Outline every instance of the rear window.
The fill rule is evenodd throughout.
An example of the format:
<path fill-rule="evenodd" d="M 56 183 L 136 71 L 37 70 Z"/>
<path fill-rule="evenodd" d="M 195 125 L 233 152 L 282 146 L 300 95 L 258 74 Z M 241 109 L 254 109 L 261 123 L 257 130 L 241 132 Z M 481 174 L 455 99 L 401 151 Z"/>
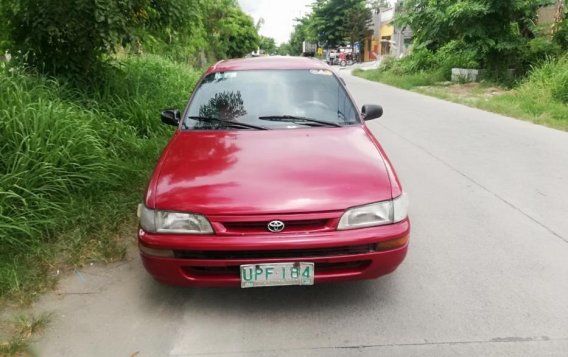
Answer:
<path fill-rule="evenodd" d="M 310 118 L 345 125 L 359 123 L 357 111 L 342 85 L 330 70 L 317 70 L 256 70 L 212 73 L 205 77 L 196 90 L 190 104 L 183 126 L 188 129 L 212 129 L 218 127 L 210 122 L 193 119 L 188 117 L 208 117 L 274 128 L 287 128 L 305 125 L 275 121 L 263 121 L 258 118 L 269 116 L 294 116 Z"/>

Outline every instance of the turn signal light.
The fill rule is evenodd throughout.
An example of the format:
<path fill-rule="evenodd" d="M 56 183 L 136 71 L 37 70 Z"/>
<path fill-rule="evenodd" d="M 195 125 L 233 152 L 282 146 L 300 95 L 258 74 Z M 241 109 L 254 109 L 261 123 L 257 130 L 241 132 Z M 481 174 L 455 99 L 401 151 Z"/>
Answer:
<path fill-rule="evenodd" d="M 409 237 L 410 236 L 405 236 L 400 238 L 377 243 L 376 248 L 377 251 L 382 251 L 389 250 L 402 247 L 403 246 L 408 243 Z"/>
<path fill-rule="evenodd" d="M 139 243 L 139 247 L 140 251 L 146 255 L 150 256 L 168 258 L 173 258 L 174 254 L 172 250 L 168 250 L 158 249 L 147 247 Z"/>

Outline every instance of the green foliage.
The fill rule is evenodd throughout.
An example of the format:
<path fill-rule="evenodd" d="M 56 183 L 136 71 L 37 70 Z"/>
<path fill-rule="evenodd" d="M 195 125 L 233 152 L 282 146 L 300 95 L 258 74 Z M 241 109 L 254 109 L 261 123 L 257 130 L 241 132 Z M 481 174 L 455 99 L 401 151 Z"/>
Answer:
<path fill-rule="evenodd" d="M 153 2 L 155 8 L 143 13 L 145 21 L 139 24 L 126 39 L 122 44 L 129 48 L 131 52 L 138 54 L 143 51 L 158 54 L 176 61 L 200 67 L 204 65 L 210 60 L 206 57 L 216 58 L 214 52 L 208 44 L 207 35 L 204 23 L 206 19 L 204 7 L 199 0 L 166 0 L 168 1 Z"/>
<path fill-rule="evenodd" d="M 277 47 L 276 52 L 279 55 L 284 56 L 289 55 L 293 53 L 290 43 L 283 43 Z"/>
<path fill-rule="evenodd" d="M 115 118 L 133 130 L 137 136 L 144 138 L 151 138 L 160 137 L 170 132 L 169 128 L 163 125 L 156 117 L 157 112 L 162 109 L 174 107 L 180 109 L 184 107 L 190 92 L 198 78 L 197 73 L 188 69 L 186 65 L 169 61 L 155 55 L 146 55 L 142 57 L 131 57 L 120 62 L 114 67 L 109 69 L 103 78 L 75 93 L 71 99 L 83 107 Z"/>
<path fill-rule="evenodd" d="M 468 46 L 460 41 L 450 41 L 439 49 L 434 55 L 436 66 L 444 72 L 450 74 L 452 68 L 460 68 L 475 69 L 480 67 L 481 56 L 475 49 Z"/>
<path fill-rule="evenodd" d="M 351 43 L 362 40 L 368 32 L 368 27 L 372 16 L 371 11 L 366 5 L 366 0 L 317 0 L 313 8 L 313 13 L 309 19 L 310 23 L 309 27 L 312 35 L 318 39 L 320 43 L 327 47 L 335 47 L 347 41 Z"/>
<path fill-rule="evenodd" d="M 563 51 L 560 45 L 549 37 L 543 36 L 539 36 L 527 42 L 527 46 L 522 54 L 523 59 L 529 64 L 537 64 L 549 58 L 558 56 Z"/>
<path fill-rule="evenodd" d="M 566 7 L 562 20 L 557 26 L 556 31 L 554 35 L 554 42 L 564 51 L 568 51 L 568 7 Z"/>
<path fill-rule="evenodd" d="M 216 58 L 239 57 L 256 49 L 260 40 L 252 19 L 241 10 L 236 0 L 205 1 L 201 0 L 78 0 L 70 1 L 48 0 L 4 0 L 0 6 L 0 31 L 8 33 L 5 39 L 0 34 L 0 47 L 6 47 L 22 61 L 43 73 L 68 76 L 82 79 L 94 74 L 100 63 L 121 46 L 128 47 L 133 53 L 140 53 L 145 50 L 165 55 L 175 60 L 201 66 Z"/>
<path fill-rule="evenodd" d="M 96 185 L 108 186 L 113 182 L 111 163 L 115 157 L 113 153 L 105 150 L 106 141 L 97 130 L 98 125 L 94 113 L 81 111 L 77 106 L 69 105 L 55 98 L 50 92 L 62 90 L 56 84 L 20 74 L 3 73 L 0 79 L 0 136 L 3 142 L 0 153 L 0 229 L 1 245 L 3 249 L 24 249 L 32 238 L 52 229 L 55 222 L 45 218 L 63 209 L 56 198 L 71 193 L 77 193 L 85 189 L 95 189 Z"/>
<path fill-rule="evenodd" d="M 20 59 L 43 72 L 62 74 L 83 74 L 91 72 L 104 54 L 115 47 L 126 33 L 128 28 L 136 18 L 137 6 L 128 0 L 106 0 L 70 1 L 46 0 L 42 1 L 30 0 L 5 0 L 0 16 L 6 27 L 9 34 L 11 53 L 20 54 Z"/>
<path fill-rule="evenodd" d="M 364 71 L 358 70 L 354 71 L 355 75 L 368 79 L 381 82 L 405 89 L 417 91 L 449 100 L 525 120 L 563 130 L 568 131 L 568 57 L 564 56 L 556 60 L 550 58 L 532 69 L 527 77 L 517 88 L 500 95 L 477 98 L 478 100 L 462 95 L 457 96 L 448 91 L 445 83 L 439 83 L 444 81 L 444 73 L 437 71 L 399 72 L 393 69 L 401 66 L 401 61 L 389 60 L 383 62 L 383 67 L 377 70 Z M 425 86 L 429 86 L 426 90 Z"/>
<path fill-rule="evenodd" d="M 348 41 L 350 45 L 352 45 L 357 42 L 361 42 L 371 33 L 370 26 L 372 22 L 372 13 L 364 1 L 354 2 L 353 6 L 345 11 L 345 22 L 344 26 L 345 32 L 345 37 Z"/>
<path fill-rule="evenodd" d="M 267 54 L 272 54 L 277 52 L 277 47 L 273 38 L 266 37 L 261 35 L 260 39 L 259 44 L 260 49 L 264 51 Z"/>
<path fill-rule="evenodd" d="M 479 64 L 476 51 L 469 49 L 464 49 L 462 45 L 456 41 L 451 41 L 436 52 L 430 50 L 426 48 L 415 49 L 411 55 L 398 59 L 386 57 L 381 64 L 381 70 L 389 72 L 395 75 L 409 75 L 424 72 L 431 74 L 433 73 L 435 78 L 440 78 L 444 80 L 449 80 L 451 75 L 451 68 L 455 67 L 464 68 L 478 68 Z"/>
<path fill-rule="evenodd" d="M 12 320 L 0 320 L 0 356 L 27 356 L 34 355 L 31 350 L 29 344 L 33 338 L 42 333 L 50 322 L 53 314 L 45 313 L 37 316 L 33 315 L 18 315 Z"/>
<path fill-rule="evenodd" d="M 0 296 L 33 291 L 53 276 L 46 268 L 49 258 L 62 239 L 66 240 L 61 251 L 69 252 L 69 256 L 112 258 L 123 251 L 118 249 L 113 252 L 110 234 L 104 227 L 112 227 L 132 215 L 144 184 L 161 148 L 171 133 L 159 120 L 159 110 L 168 107 L 183 107 L 199 75 L 189 67 L 169 62 L 153 55 L 140 58 L 126 59 L 105 72 L 86 88 L 78 89 L 61 82 L 27 74 L 18 69 L 0 70 Z"/>
<path fill-rule="evenodd" d="M 465 60 L 470 63 L 477 62 L 481 67 L 497 72 L 509 68 L 514 68 L 522 72 L 527 68 L 528 63 L 523 55 L 527 52 L 528 42 L 536 36 L 537 30 L 535 24 L 537 8 L 551 2 L 547 0 L 489 0 L 485 1 L 475 0 L 454 1 L 450 0 L 406 0 L 404 4 L 402 10 L 398 13 L 396 23 L 402 26 L 409 25 L 414 31 L 414 43 L 416 48 L 426 48 L 432 51 L 436 52 L 451 43 L 458 44 L 463 50 L 460 61 Z"/>
<path fill-rule="evenodd" d="M 186 21 L 180 26 L 179 31 L 186 34 L 186 39 L 172 42 L 183 47 L 188 42 L 193 44 L 185 57 L 191 58 L 198 54 L 211 60 L 241 57 L 257 49 L 260 40 L 253 19 L 241 10 L 236 0 L 198 1 L 198 6 L 191 8 L 195 21 Z M 167 46 L 157 53 L 161 55 L 164 51 L 169 52 Z M 205 64 L 201 61 L 200 65 Z"/>
<path fill-rule="evenodd" d="M 233 58 L 241 57 L 257 49 L 259 42 L 259 37 L 256 31 L 252 18 L 240 10 L 236 6 L 232 11 L 226 12 L 218 24 L 219 28 L 217 39 L 219 42 L 219 47 L 225 55 L 224 57 Z"/>
<path fill-rule="evenodd" d="M 506 95 L 498 96 L 486 102 L 479 103 L 481 108 L 493 111 L 518 118 L 525 119 L 535 123 L 544 125 L 562 130 L 568 131 L 568 56 L 565 55 L 558 59 L 549 59 L 532 68 L 527 77 L 518 87 Z"/>
<path fill-rule="evenodd" d="M 402 75 L 392 71 L 386 71 L 379 69 L 377 70 L 370 70 L 364 71 L 358 70 L 354 71 L 354 74 L 363 78 L 384 83 L 404 89 L 410 89 L 421 86 L 427 86 L 434 85 L 444 80 L 443 74 L 440 72 L 428 72 L 424 71 Z"/>
<path fill-rule="evenodd" d="M 532 69 L 527 78 L 521 85 L 518 90 L 521 93 L 531 93 L 543 101 L 550 101 L 550 98 L 564 104 L 568 104 L 568 54 L 557 60 L 550 59 L 544 62 L 539 66 Z"/>
<path fill-rule="evenodd" d="M 367 0 L 317 0 L 313 6 L 313 12 L 309 15 L 297 20 L 298 21 L 291 36 L 289 43 L 291 54 L 297 55 L 301 54 L 303 41 L 314 42 L 318 42 L 320 46 L 333 48 L 347 43 L 353 44 L 364 39 L 369 32 L 369 26 L 372 19 L 372 14 L 371 9 L 367 4 Z"/>
<path fill-rule="evenodd" d="M 398 74 L 403 74 L 422 71 L 428 71 L 433 69 L 437 64 L 434 52 L 429 50 L 425 48 L 415 50 L 412 56 L 405 57 L 398 61 L 394 60 L 392 65 L 395 70 L 398 66 Z"/>
<path fill-rule="evenodd" d="M 310 17 L 304 17 L 306 18 L 299 19 L 297 23 L 294 28 L 294 30 L 291 35 L 288 48 L 291 55 L 300 55 L 302 52 L 302 43 L 305 41 L 312 41 L 316 40 L 312 36 L 309 29 L 310 23 Z"/>
<path fill-rule="evenodd" d="M 1 57 L 8 48 L 9 44 L 8 27 L 9 23 L 0 15 L 0 55 Z M 7 13 L 9 4 L 8 2 L 0 1 L 0 14 L 5 13 Z"/>

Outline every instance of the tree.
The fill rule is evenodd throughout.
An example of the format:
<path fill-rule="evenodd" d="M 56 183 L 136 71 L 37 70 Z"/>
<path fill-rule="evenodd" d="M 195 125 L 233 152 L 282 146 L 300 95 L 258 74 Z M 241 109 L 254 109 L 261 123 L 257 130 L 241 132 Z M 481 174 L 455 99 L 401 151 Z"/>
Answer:
<path fill-rule="evenodd" d="M 365 37 L 367 33 L 367 29 L 372 17 L 372 13 L 370 7 L 365 0 L 317 0 L 313 7 L 313 13 L 307 20 L 308 25 L 306 35 L 313 38 L 317 39 L 320 44 L 326 47 L 335 47 L 347 42 L 352 43 L 356 42 Z"/>
<path fill-rule="evenodd" d="M 282 44 L 277 47 L 276 52 L 278 55 L 285 56 L 292 54 L 292 51 L 289 42 L 287 42 Z"/>
<path fill-rule="evenodd" d="M 289 54 L 294 55 L 302 55 L 302 45 L 304 41 L 315 41 L 314 36 L 310 32 L 310 28 L 313 17 L 310 16 L 299 19 L 296 19 L 296 24 L 290 38 L 288 45 Z"/>
<path fill-rule="evenodd" d="M 564 51 L 568 50 L 568 10 L 565 5 L 565 0 L 558 0 L 557 7 L 557 14 L 555 23 L 554 34 L 554 42 L 560 46 Z"/>
<path fill-rule="evenodd" d="M 85 0 L 70 1 L 50 0 L 1 0 L 0 5 L 0 29 L 4 35 L 0 35 L 0 46 L 9 49 L 12 54 L 19 54 L 18 59 L 37 70 L 51 74 L 85 78 L 120 46 L 136 43 L 161 53 L 173 54 L 176 60 L 182 52 L 182 59 L 205 51 L 211 58 L 239 57 L 256 49 L 259 39 L 252 18 L 241 10 L 236 0 L 218 0 L 214 1 L 194 0 Z"/>
<path fill-rule="evenodd" d="M 139 13 L 140 7 L 127 0 L 117 1 L 110 0 L 63 2 L 56 0 L 37 1 L 33 0 L 3 0 L 2 17 L 8 32 L 9 46 L 13 53 L 22 53 L 21 59 L 37 69 L 50 73 L 65 74 L 89 73 L 101 57 L 110 50 L 114 48 L 128 32 L 129 28 L 140 19 Z"/>
<path fill-rule="evenodd" d="M 366 6 L 362 1 L 346 11 L 345 28 L 345 35 L 352 47 L 355 42 L 362 42 L 372 31 L 370 28 L 372 21 L 372 14 L 371 9 Z"/>
<path fill-rule="evenodd" d="M 493 71 L 501 71 L 505 68 L 511 66 L 519 68 L 524 66 L 521 55 L 528 45 L 529 40 L 535 37 L 535 28 L 536 12 L 539 7 L 548 4 L 550 0 L 463 0 L 457 2 L 453 0 L 405 0 L 402 10 L 397 16 L 396 23 L 402 27 L 408 25 L 413 29 L 415 48 L 419 49 L 424 48 L 434 52 L 449 44 L 457 44 L 465 51 L 471 50 L 475 52 L 480 63 L 483 67 Z"/>
<path fill-rule="evenodd" d="M 139 44 L 149 38 L 170 44 L 187 39 L 199 26 L 189 27 L 188 23 L 200 23 L 200 0 L 93 0 L 71 1 L 47 0 L 3 0 L 0 6 L 0 23 L 4 25 L 7 36 L 6 47 L 14 54 L 21 54 L 18 59 L 39 70 L 51 74 L 80 77 L 85 77 L 107 56 L 119 46 L 135 42 Z"/>
<path fill-rule="evenodd" d="M 262 50 L 267 54 L 272 54 L 277 52 L 277 47 L 274 39 L 269 37 L 261 36 L 260 37 L 259 46 L 261 50 Z"/>
<path fill-rule="evenodd" d="M 213 49 L 217 58 L 232 58 L 241 57 L 257 49 L 259 42 L 259 37 L 253 19 L 242 11 L 235 0 L 218 0 L 216 1 L 204 1 L 205 25 L 205 29 L 208 43 Z"/>
<path fill-rule="evenodd" d="M 345 37 L 344 32 L 346 13 L 350 6 L 353 0 L 317 0 L 313 8 L 313 15 L 310 28 L 311 32 L 316 35 L 320 43 L 327 47 L 335 47 L 343 43 Z"/>
<path fill-rule="evenodd" d="M 252 18 L 238 9 L 238 11 L 234 11 L 231 15 L 226 17 L 220 22 L 221 30 L 222 46 L 226 49 L 225 53 L 228 58 L 238 58 L 257 49 L 259 42 L 259 37 L 254 26 Z"/>

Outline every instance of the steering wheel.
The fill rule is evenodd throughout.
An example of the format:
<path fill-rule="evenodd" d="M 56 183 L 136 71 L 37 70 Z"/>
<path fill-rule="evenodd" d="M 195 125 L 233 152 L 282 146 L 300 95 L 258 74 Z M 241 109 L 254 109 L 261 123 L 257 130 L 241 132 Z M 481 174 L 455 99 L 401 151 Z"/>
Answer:
<path fill-rule="evenodd" d="M 325 110 L 329 110 L 330 108 L 328 105 L 322 102 L 314 100 L 310 101 L 306 101 L 301 103 L 301 106 L 304 107 L 315 107 L 320 108 Z"/>

